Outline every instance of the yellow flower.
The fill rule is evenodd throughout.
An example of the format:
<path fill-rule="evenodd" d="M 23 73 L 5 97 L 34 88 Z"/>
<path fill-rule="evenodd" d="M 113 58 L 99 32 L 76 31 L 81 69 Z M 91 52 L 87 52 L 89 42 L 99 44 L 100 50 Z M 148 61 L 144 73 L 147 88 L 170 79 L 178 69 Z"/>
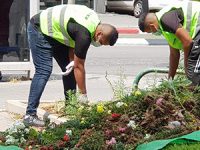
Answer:
<path fill-rule="evenodd" d="M 102 104 L 98 104 L 97 107 L 97 112 L 100 113 L 104 112 L 104 105 Z"/>
<path fill-rule="evenodd" d="M 141 94 L 140 90 L 136 90 L 134 93 L 135 97 L 136 96 L 142 95 Z"/>

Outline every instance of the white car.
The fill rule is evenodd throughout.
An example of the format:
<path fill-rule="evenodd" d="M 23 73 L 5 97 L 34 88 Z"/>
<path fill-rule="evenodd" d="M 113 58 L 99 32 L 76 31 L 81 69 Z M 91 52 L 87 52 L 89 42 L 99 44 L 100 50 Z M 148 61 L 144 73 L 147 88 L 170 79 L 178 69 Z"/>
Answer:
<path fill-rule="evenodd" d="M 106 10 L 109 11 L 126 11 L 131 12 L 134 16 L 138 18 L 142 13 L 143 11 L 143 3 L 147 1 L 147 0 L 107 0 L 106 3 Z M 174 4 L 181 1 L 185 1 L 183 0 L 148 0 L 149 9 L 151 11 L 157 11 L 170 4 Z"/>

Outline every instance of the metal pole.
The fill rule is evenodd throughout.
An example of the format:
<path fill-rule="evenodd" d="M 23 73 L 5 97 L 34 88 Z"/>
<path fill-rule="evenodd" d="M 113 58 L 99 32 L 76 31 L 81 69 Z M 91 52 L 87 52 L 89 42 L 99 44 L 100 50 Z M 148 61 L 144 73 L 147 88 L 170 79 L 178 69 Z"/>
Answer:
<path fill-rule="evenodd" d="M 138 88 L 138 85 L 141 78 L 145 75 L 149 73 L 168 73 L 169 71 L 169 69 L 167 68 L 151 68 L 147 69 L 137 74 L 134 81 L 133 82 L 133 88 L 132 86 L 133 90 Z M 178 69 L 177 72 L 177 74 L 184 74 L 184 72 L 182 70 Z"/>
<path fill-rule="evenodd" d="M 68 4 L 75 4 L 75 0 L 68 0 Z"/>
<path fill-rule="evenodd" d="M 40 1 L 38 0 L 30 0 L 30 18 L 34 15 L 38 13 L 40 9 Z M 34 67 L 32 58 L 31 54 L 31 50 L 30 52 L 30 72 L 28 72 L 30 78 L 32 78 L 34 74 Z"/>
<path fill-rule="evenodd" d="M 148 0 L 143 0 L 142 6 L 143 4 L 142 8 L 143 6 L 143 13 L 148 13 L 149 11 L 149 7 Z"/>
<path fill-rule="evenodd" d="M 94 11 L 97 11 L 97 0 L 93 0 L 93 3 Z"/>

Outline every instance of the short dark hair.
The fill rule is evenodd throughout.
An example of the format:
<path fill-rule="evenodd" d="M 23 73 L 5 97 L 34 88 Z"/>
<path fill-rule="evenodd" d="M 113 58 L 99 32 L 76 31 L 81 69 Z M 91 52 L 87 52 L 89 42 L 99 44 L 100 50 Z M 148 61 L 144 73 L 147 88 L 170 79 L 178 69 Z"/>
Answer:
<path fill-rule="evenodd" d="M 139 29 L 143 32 L 144 32 L 145 28 L 145 20 L 148 13 L 144 13 L 140 15 L 138 22 Z"/>
<path fill-rule="evenodd" d="M 118 38 L 118 33 L 117 29 L 113 26 L 112 25 L 112 30 L 110 34 L 109 41 L 109 45 L 112 46 L 115 44 Z"/>

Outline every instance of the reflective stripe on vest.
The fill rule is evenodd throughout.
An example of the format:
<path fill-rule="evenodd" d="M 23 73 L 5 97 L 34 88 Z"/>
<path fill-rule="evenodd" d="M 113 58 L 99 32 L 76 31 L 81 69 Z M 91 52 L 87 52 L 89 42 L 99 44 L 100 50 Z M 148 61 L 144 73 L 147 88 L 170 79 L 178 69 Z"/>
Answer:
<path fill-rule="evenodd" d="M 66 6 L 61 9 L 60 18 L 60 25 L 61 31 L 64 37 L 64 41 L 65 45 L 69 45 L 69 41 L 68 38 L 65 37 L 68 37 L 67 32 L 64 27 L 65 26 L 64 21 L 64 17 L 66 9 L 67 6 Z"/>
<path fill-rule="evenodd" d="M 200 30 L 200 14 L 198 17 L 198 21 L 196 26 L 195 37 L 197 35 Z"/>
<path fill-rule="evenodd" d="M 68 35 L 64 27 L 64 17 L 67 6 L 65 6 L 61 9 L 60 16 L 60 29 L 64 39 L 64 43 L 62 44 L 69 45 L 70 45 L 69 42 L 68 37 L 67 39 Z M 53 26 L 52 20 L 52 16 L 53 8 L 49 8 L 48 12 L 47 13 L 47 20 L 48 24 L 47 22 L 48 27 L 47 25 L 48 31 L 48 35 L 52 37 L 53 37 L 53 29 L 52 24 Z"/>
<path fill-rule="evenodd" d="M 54 8 L 50 8 L 47 14 L 47 21 L 48 27 L 47 25 L 48 29 L 48 35 L 53 36 L 52 23 L 52 9 Z"/>

